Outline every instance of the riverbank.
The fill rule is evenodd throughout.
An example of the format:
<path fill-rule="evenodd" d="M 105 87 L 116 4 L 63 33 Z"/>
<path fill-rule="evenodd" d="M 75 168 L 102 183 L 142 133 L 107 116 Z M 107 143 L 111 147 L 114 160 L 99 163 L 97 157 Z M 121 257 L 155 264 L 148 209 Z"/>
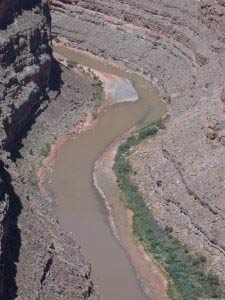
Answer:
<path fill-rule="evenodd" d="M 73 54 L 80 54 L 88 57 L 92 60 L 99 61 L 107 66 L 107 64 L 123 71 L 132 72 L 122 64 L 112 59 L 107 59 L 103 57 L 97 56 L 90 52 L 71 47 L 65 43 L 53 40 L 54 56 L 57 62 L 76 74 L 80 75 L 84 73 L 90 76 L 96 75 L 98 79 L 100 79 L 104 88 L 104 100 L 97 106 L 97 110 L 95 112 L 95 106 L 92 112 L 85 113 L 84 116 L 76 126 L 68 130 L 68 125 L 67 128 L 66 133 L 56 135 L 47 155 L 42 161 L 42 166 L 38 170 L 36 175 L 40 183 L 39 189 L 46 178 L 45 177 L 51 169 L 57 157 L 57 152 L 76 134 L 87 131 L 96 127 L 100 119 L 99 113 L 105 110 L 111 106 L 121 102 L 132 102 L 138 100 L 138 96 L 129 80 L 114 75 L 108 76 L 108 73 L 100 72 L 92 68 L 87 67 L 81 64 L 77 64 L 77 61 L 73 59 Z M 159 88 L 161 100 L 166 103 L 164 95 L 164 91 L 162 87 L 158 85 L 158 81 L 155 79 L 150 82 L 156 87 Z M 145 80 L 149 80 L 149 77 L 142 73 L 141 75 Z M 124 97 L 123 86 L 127 91 Z M 119 86 L 120 93 L 117 92 L 117 87 Z M 140 75 L 139 71 L 135 73 Z"/>
<path fill-rule="evenodd" d="M 87 49 L 81 49 L 78 47 L 72 47 L 70 41 L 63 37 L 63 40 L 57 39 L 53 40 L 53 49 L 57 54 L 67 58 L 69 61 L 70 59 L 74 60 L 74 56 L 78 58 L 82 65 L 83 64 L 88 61 L 89 64 L 94 61 L 99 62 L 105 65 L 105 66 L 110 65 L 114 70 L 118 69 L 125 72 L 139 75 L 146 80 L 156 88 L 160 93 L 162 100 L 166 102 L 165 99 L 165 88 L 159 80 L 155 77 L 150 77 L 148 73 L 146 73 L 143 69 L 135 68 L 131 68 L 119 60 L 112 59 L 112 56 L 106 56 L 99 54 L 101 53 L 96 53 L 92 52 Z M 92 64 L 92 68 L 95 69 L 96 63 Z"/>
<path fill-rule="evenodd" d="M 95 104 L 92 112 L 85 113 L 84 119 L 81 120 L 80 123 L 66 133 L 60 134 L 55 138 L 46 156 L 42 161 L 42 166 L 37 172 L 37 177 L 40 183 L 39 188 L 42 189 L 42 184 L 44 183 L 45 177 L 52 167 L 57 157 L 57 153 L 75 134 L 79 134 L 90 130 L 95 128 L 99 122 L 101 117 L 100 113 L 107 109 L 111 106 L 123 102 L 133 102 L 138 100 L 138 96 L 132 85 L 130 81 L 112 74 L 107 73 L 98 71 L 82 65 L 73 60 L 71 60 L 67 57 L 59 53 L 54 52 L 54 56 L 57 61 L 63 66 L 68 68 L 76 74 L 80 75 L 84 73 L 95 81 L 100 80 L 103 87 L 102 94 L 100 97 L 101 99 L 97 105 Z M 69 49 L 75 52 L 77 52 L 76 49 Z M 96 59 L 101 61 L 101 58 L 94 58 Z M 95 82 L 91 83 L 95 87 Z M 71 64 L 71 67 L 68 67 L 68 64 Z M 111 61 L 108 62 L 110 65 Z M 79 53 L 82 51 L 78 51 Z"/>
<path fill-rule="evenodd" d="M 192 249 L 197 250 L 207 257 L 208 269 L 213 271 L 225 283 L 225 248 L 224 221 L 225 207 L 224 203 L 225 193 L 224 187 L 225 171 L 224 138 L 225 134 L 224 119 L 224 84 L 225 80 L 224 67 L 224 16 L 225 8 L 222 1 L 207 1 L 205 3 L 193 1 L 180 1 L 173 4 L 166 1 L 138 1 L 137 5 L 131 0 L 127 0 L 125 4 L 118 0 L 111 2 L 106 0 L 93 4 L 88 1 L 82 1 L 69 7 L 62 0 L 52 4 L 53 28 L 51 32 L 72 47 L 83 49 L 116 61 L 132 70 L 140 70 L 152 78 L 156 78 L 161 82 L 170 98 L 168 108 L 171 117 L 163 136 L 151 143 L 151 147 L 145 148 L 143 154 L 140 148 L 137 158 L 143 166 L 135 178 L 146 195 L 146 202 L 153 212 L 154 216 L 162 227 L 172 227 L 174 234 L 181 241 L 188 244 Z M 57 7 L 64 8 L 64 11 L 58 11 Z M 71 32 L 70 28 L 76 28 L 75 32 Z"/>
<path fill-rule="evenodd" d="M 154 122 L 141 130 L 130 135 L 119 147 L 115 158 L 115 162 L 113 168 L 116 175 L 116 181 L 121 192 L 121 199 L 126 207 L 131 210 L 133 215 L 132 230 L 133 232 L 145 249 L 145 251 L 151 253 L 154 257 L 167 273 L 169 279 L 169 283 L 167 287 L 167 297 L 170 299 L 188 299 L 211 298 L 220 298 L 224 297 L 224 292 L 223 287 L 219 281 L 218 277 L 213 275 L 207 268 L 206 257 L 198 253 L 193 251 L 185 244 L 174 238 L 172 227 L 168 227 L 162 228 L 154 218 L 151 211 L 147 206 L 144 197 L 135 181 L 135 177 L 138 172 L 137 164 L 134 170 L 129 156 L 135 151 L 136 146 L 142 143 L 147 139 L 154 138 L 158 132 L 163 126 L 163 120 L 158 122 Z"/>
<path fill-rule="evenodd" d="M 127 211 L 123 209 L 123 206 L 118 207 L 117 214 L 114 214 L 118 216 L 117 220 L 120 227 L 123 222 L 123 228 L 121 231 L 122 234 L 120 238 L 120 242 L 123 238 L 125 245 L 127 246 L 123 248 L 128 251 L 129 257 L 132 261 L 132 263 L 135 267 L 138 272 L 139 278 L 145 288 L 146 294 L 153 296 L 153 299 L 156 295 L 157 299 L 165 299 L 166 279 L 161 276 L 160 272 L 157 267 L 153 262 L 152 258 L 144 253 L 143 248 L 136 244 L 135 240 L 132 239 L 131 223 L 126 223 L 127 217 Z M 135 117 L 136 113 L 140 114 L 140 121 L 146 122 L 147 119 L 153 115 L 157 118 L 157 115 L 161 115 L 161 110 L 154 112 L 154 110 L 149 112 L 149 108 L 148 99 L 150 91 L 148 87 L 149 83 L 146 82 L 145 86 L 139 87 L 139 92 L 141 91 L 140 95 L 143 103 L 143 96 L 147 104 L 141 104 L 143 113 L 139 112 L 134 108 L 140 106 L 139 101 L 133 108 L 131 105 L 131 112 L 129 115 L 130 120 L 128 124 L 132 124 L 136 122 Z M 78 144 L 78 140 L 82 139 L 82 133 L 88 133 L 95 132 L 90 130 L 98 127 L 100 118 L 103 118 L 106 108 L 112 105 L 112 101 L 105 101 L 99 109 L 99 113 L 95 119 L 89 116 L 88 120 L 84 121 L 81 128 L 77 127 L 72 130 L 72 134 L 80 133 L 75 140 Z M 64 144 L 64 151 L 65 151 L 65 144 L 60 142 L 62 141 L 67 142 L 69 138 L 67 138 L 59 139 L 59 144 L 56 140 L 55 146 L 51 148 L 53 149 L 51 153 L 44 163 L 44 169 L 47 170 L 53 165 L 53 162 L 56 158 L 58 150 L 61 158 L 56 160 L 56 168 L 57 164 L 61 164 L 60 173 L 63 173 L 64 166 L 62 166 L 62 160 L 66 160 L 65 159 L 59 150 L 62 146 Z M 129 97 L 124 97 L 123 93 L 121 98 L 119 93 L 118 95 L 118 90 L 124 92 L 121 89 L 121 80 L 118 80 L 119 77 L 114 75 L 110 76 L 110 80 L 115 86 L 118 85 L 120 89 L 113 88 L 116 92 L 115 94 L 118 98 L 118 102 L 121 102 L 121 99 L 129 100 Z M 61 54 L 57 54 L 60 62 L 66 65 L 68 60 L 73 61 L 77 64 L 75 68 L 79 71 L 79 67 L 82 65 L 75 58 L 71 57 L 66 57 Z M 125 116 L 122 112 L 121 121 L 119 115 L 116 120 L 118 124 L 110 125 L 116 127 L 122 122 L 120 126 L 122 125 Z M 72 227 L 67 227 L 66 222 L 68 221 L 63 221 L 65 225 L 68 230 L 73 231 Z M 85 156 L 86 151 L 83 146 L 82 150 L 82 157 Z M 57 189 L 55 179 L 50 178 L 55 182 L 53 190 Z M 143 85 L 143 77 L 137 77 Z M 105 133 L 99 135 L 100 139 L 104 141 L 103 137 Z M 63 196 L 64 201 L 61 205 L 72 205 L 70 204 L 65 204 L 65 196 Z M 126 113 L 128 112 L 123 103 L 119 111 L 123 106 Z M 72 150 L 77 156 L 79 150 Z M 39 175 L 43 176 L 43 167 L 41 172 L 39 170 Z M 134 100 L 134 94 L 132 90 L 132 96 L 130 100 Z M 74 237 L 79 240 L 78 235 L 74 233 Z M 73 135 L 69 137 L 71 142 L 75 146 L 74 141 L 70 139 Z M 60 205 L 59 211 L 60 210 L 64 211 L 64 208 Z M 78 189 L 74 192 L 79 194 L 79 186 Z M 89 67 L 88 69 L 92 72 L 94 69 Z M 110 135 L 106 140 L 111 140 Z M 152 95 L 154 101 L 156 101 L 154 95 Z M 127 80 L 123 81 L 125 82 L 127 88 Z M 94 161 L 100 156 L 98 154 Z M 98 77 L 100 77 L 100 74 L 98 70 Z M 100 147 L 100 152 L 104 151 Z M 92 175 L 93 170 L 91 170 L 91 179 Z M 130 74 L 131 78 L 133 78 L 131 72 Z M 69 148 L 68 142 L 66 148 Z M 88 173 L 85 178 L 89 177 Z M 44 175 L 42 179 L 44 183 Z M 61 188 L 65 189 L 65 185 Z M 103 142 L 107 145 L 108 142 Z M 67 215 L 67 220 L 70 219 Z M 114 103 L 116 99 L 114 96 Z M 73 169 L 78 168 L 74 166 Z M 98 144 L 97 140 L 94 141 Z M 81 166 L 85 169 L 84 165 Z M 149 280 L 152 279 L 153 283 Z M 103 72 L 103 75 L 107 74 Z M 55 172 L 55 166 L 54 168 L 54 174 Z M 80 210 L 79 206 L 77 209 Z M 107 75 L 107 80 L 109 78 Z M 93 147 L 92 145 L 88 147 Z M 93 150 L 94 154 L 96 152 Z M 66 156 L 71 154 L 66 154 Z M 67 190 L 71 188 L 68 187 Z M 70 208 L 71 213 L 72 208 Z M 70 223 L 73 221 L 71 219 Z M 88 160 L 88 157 L 85 158 Z M 65 178 L 62 180 L 65 181 Z M 114 117 L 112 120 L 116 118 Z M 71 169 L 71 162 L 70 167 Z M 99 152 L 99 150 L 96 151 Z M 74 188 L 74 182 L 73 185 Z M 151 266 L 151 268 L 148 267 Z"/>
<path fill-rule="evenodd" d="M 78 243 L 65 232 L 59 223 L 54 200 L 48 193 L 41 194 L 38 185 L 36 170 L 40 168 L 41 162 L 49 152 L 50 144 L 54 142 L 61 132 L 67 132 L 84 118 L 88 111 L 91 114 L 95 104 L 91 101 L 94 90 L 87 76 L 84 80 L 61 65 L 60 70 L 61 89 L 56 89 L 57 72 L 54 73 L 54 90 L 49 90 L 48 94 L 49 98 L 45 99 L 34 115 L 26 127 L 25 135 L 17 138 L 19 142 L 15 142 L 13 150 L 18 154 L 16 162 L 10 164 L 13 183 L 12 190 L 15 194 L 10 198 L 11 212 L 9 219 L 12 228 L 10 224 L 10 249 L 17 252 L 19 260 L 7 267 L 9 272 L 16 269 L 16 283 L 18 287 L 18 297 L 25 299 L 29 298 L 68 299 L 78 298 L 85 299 L 100 299 L 90 278 L 91 268 L 90 263 L 81 251 Z M 10 296 L 15 291 L 9 290 Z"/>
<path fill-rule="evenodd" d="M 150 253 L 147 253 L 141 243 L 137 240 L 133 234 L 133 211 L 125 207 L 121 200 L 121 194 L 117 190 L 117 179 L 113 170 L 113 167 L 119 146 L 125 140 L 137 129 L 135 127 L 121 136 L 117 137 L 114 141 L 104 152 L 95 163 L 94 173 L 93 176 L 95 185 L 104 199 L 107 207 L 110 220 L 110 223 L 114 233 L 129 257 L 137 273 L 139 279 L 145 292 L 149 297 L 151 299 L 161 299 L 159 300 L 167 299 L 167 293 L 168 281 L 165 275 L 156 263 Z"/>
<path fill-rule="evenodd" d="M 95 164 L 94 181 L 96 186 L 105 200 L 109 213 L 112 227 L 118 239 L 128 255 L 137 273 L 147 295 L 153 299 L 165 299 L 169 296 L 172 299 L 177 299 L 180 294 L 184 297 L 188 297 L 186 286 L 191 281 L 194 285 L 191 295 L 200 296 L 205 296 L 222 295 L 219 286 L 217 279 L 211 275 L 209 277 L 204 275 L 205 263 L 205 258 L 202 256 L 190 254 L 186 247 L 180 245 L 178 241 L 170 241 L 171 235 L 167 236 L 169 229 L 164 232 L 155 222 L 153 217 L 149 217 L 148 209 L 143 202 L 136 206 L 142 210 L 139 213 L 145 221 L 147 228 L 158 233 L 160 238 L 163 237 L 163 241 L 158 242 L 156 237 L 155 243 L 164 244 L 169 249 L 166 255 L 166 265 L 163 265 L 169 275 L 173 279 L 173 285 L 167 278 L 166 273 L 163 273 L 156 261 L 156 257 L 160 262 L 165 254 L 162 250 L 164 246 L 160 247 L 160 251 L 156 251 L 145 235 L 143 224 L 140 223 L 140 231 L 137 231 L 137 221 L 131 222 L 134 218 L 137 220 L 136 215 L 137 211 L 132 211 L 123 207 L 123 204 L 118 201 L 121 195 L 116 192 L 116 180 L 112 170 L 114 157 L 119 158 L 116 153 L 117 149 L 122 149 L 119 145 L 125 137 L 129 137 L 130 131 L 124 136 L 120 136 L 107 150 Z M 174 260 L 179 266 L 178 272 L 180 272 L 180 262 L 186 265 L 188 272 L 187 284 L 184 284 L 183 277 L 187 278 L 185 273 L 179 278 L 174 270 L 173 259 L 169 256 L 173 251 L 177 251 L 180 261 Z M 139 133 L 140 139 L 132 145 L 132 136 L 129 140 L 127 149 L 125 146 L 125 152 L 119 155 L 128 154 L 129 146 L 137 144 L 148 136 L 154 135 L 157 131 L 157 127 L 149 128 L 147 127 Z M 86 132 L 99 124 L 100 118 L 100 114 L 95 120 L 90 117 L 83 123 L 81 128 L 74 129 L 73 133 L 77 132 L 81 133 Z M 146 244 L 143 245 L 133 238 L 132 231 L 135 227 L 136 236 L 148 243 L 149 251 L 153 251 L 155 257 L 145 252 Z M 125 183 L 131 188 L 131 192 L 135 194 L 137 199 L 141 198 L 136 192 L 136 187 L 129 183 Z M 202 277 L 203 279 L 202 288 L 195 287 L 195 283 L 192 278 L 192 274 L 195 278 L 197 287 Z M 56 155 L 52 155 L 48 158 L 51 164 L 56 157 Z M 196 268 L 200 269 L 197 277 L 196 272 Z M 146 224 L 151 224 L 153 228 L 149 228 Z M 190 257 L 190 262 L 187 262 L 187 257 Z M 123 177 L 127 173 L 123 170 Z M 124 156 L 123 163 L 127 161 Z M 104 111 L 100 106 L 99 111 Z M 59 144 L 58 149 L 64 144 Z M 112 75 L 111 80 L 116 79 Z M 61 139 L 66 143 L 67 139 Z M 117 176 L 121 175 L 117 171 Z M 116 166 L 117 170 L 121 167 Z M 195 264 L 191 267 L 194 260 Z M 169 260 L 169 267 L 167 265 Z M 150 240 L 152 239 L 150 234 Z"/>

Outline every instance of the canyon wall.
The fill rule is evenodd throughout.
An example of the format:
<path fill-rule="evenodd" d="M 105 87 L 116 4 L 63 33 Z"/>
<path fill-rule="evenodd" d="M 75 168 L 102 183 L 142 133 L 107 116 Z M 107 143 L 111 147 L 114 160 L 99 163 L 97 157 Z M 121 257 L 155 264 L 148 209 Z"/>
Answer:
<path fill-rule="evenodd" d="M 30 166 L 23 163 L 24 158 L 20 151 L 24 147 L 28 134 L 32 133 L 32 126 L 37 123 L 39 116 L 45 112 L 50 115 L 46 119 L 49 123 L 45 125 L 45 131 L 51 130 L 50 121 L 55 130 L 57 120 L 61 121 L 61 113 L 62 98 L 56 97 L 61 93 L 68 93 L 69 88 L 63 84 L 61 76 L 62 70 L 53 59 L 51 44 L 51 18 L 47 1 L 13 0 L 0 0 L 0 7 L 0 299 L 95 299 L 93 284 L 90 279 L 90 265 L 81 253 L 78 245 L 70 237 L 62 231 L 55 214 L 55 207 L 48 195 L 40 195 L 36 181 L 35 171 Z M 78 107 L 81 102 L 79 92 L 76 83 L 80 84 L 78 79 L 71 91 L 77 95 L 71 99 L 67 96 L 73 106 Z M 40 144 L 43 134 L 31 138 Z M 71 106 L 65 104 L 63 112 L 72 111 Z M 36 129 L 36 133 L 41 131 Z"/>
<path fill-rule="evenodd" d="M 208 256 L 208 267 L 225 282 L 225 223 L 224 219 L 225 145 L 225 77 L 224 73 L 225 63 L 225 0 L 183 1 L 156 0 L 152 1 L 118 0 L 101 0 L 91 1 L 67 0 L 63 1 L 53 0 L 51 5 L 53 22 L 53 34 L 70 46 L 87 49 L 106 58 L 110 57 L 139 72 L 143 73 L 164 88 L 170 116 L 164 134 L 146 144 L 146 148 L 137 150 L 135 159 L 140 161 L 135 179 L 146 196 L 146 200 L 154 215 L 162 227 L 171 226 L 173 230 L 173 235 Z M 24 163 L 26 157 L 33 157 L 30 145 L 37 147 L 43 137 L 48 138 L 47 132 L 51 131 L 53 139 L 60 123 L 65 121 L 66 115 L 77 114 L 78 106 L 82 112 L 90 108 L 92 91 L 88 83 L 84 83 L 78 78 L 74 79 L 68 70 L 61 69 L 53 60 L 51 45 L 51 19 L 47 1 L 11 0 L 0 0 L 0 187 L 0 299 L 99 299 L 90 278 L 90 265 L 82 254 L 78 245 L 69 235 L 63 233 L 56 216 L 54 203 L 47 194 L 40 195 L 33 179 L 32 166 Z M 25 139 L 30 140 L 27 147 Z"/>
<path fill-rule="evenodd" d="M 187 1 L 171 1 L 167 0 L 141 1 L 129 0 L 63 1 L 53 0 L 51 5 L 53 22 L 53 34 L 64 43 L 68 45 L 90 51 L 103 57 L 115 59 L 130 68 L 143 73 L 160 86 L 164 88 L 166 96 L 164 100 L 168 102 L 168 110 L 170 117 L 166 124 L 166 128 L 164 134 L 136 153 L 136 160 L 140 160 L 135 180 L 145 194 L 147 203 L 156 218 L 162 227 L 171 226 L 174 236 L 207 256 L 208 260 L 208 267 L 225 283 L 225 219 L 225 191 L 224 187 L 225 177 L 225 109 L 224 105 L 225 101 L 224 91 L 225 83 L 225 1 L 221 0 Z"/>
<path fill-rule="evenodd" d="M 47 3 L 44 3 L 32 9 L 24 10 L 22 14 L 18 15 L 16 22 L 8 25 L 6 29 L 1 31 L 1 46 L 0 50 L 1 76 L 1 82 L 0 86 L 1 96 L 2 110 L 0 122 L 4 125 L 1 130 L 0 137 L 3 142 L 3 147 L 8 149 L 15 138 L 21 131 L 32 114 L 37 108 L 46 96 L 46 88 L 48 87 L 51 70 L 52 57 L 50 29 L 50 16 Z"/>

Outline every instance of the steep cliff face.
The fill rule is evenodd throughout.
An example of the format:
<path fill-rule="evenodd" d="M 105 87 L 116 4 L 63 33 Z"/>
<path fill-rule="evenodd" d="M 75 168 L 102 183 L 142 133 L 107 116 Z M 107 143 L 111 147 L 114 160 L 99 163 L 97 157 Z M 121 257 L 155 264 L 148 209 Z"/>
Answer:
<path fill-rule="evenodd" d="M 11 1 L 3 0 L 0 4 L 0 125 L 1 123 L 0 135 L 1 147 L 0 145 L 1 157 L 6 164 L 3 154 L 5 149 L 10 150 L 10 146 L 16 143 L 17 138 L 25 128 L 28 122 L 33 116 L 45 96 L 51 71 L 52 57 L 50 43 L 50 16 L 47 3 L 38 3 L 38 5 L 29 1 Z M 1 233 L 1 293 L 3 291 L 4 267 L 5 261 L 6 244 L 8 237 L 8 220 L 11 177 L 6 170 L 1 160 L 0 198 L 1 212 L 0 211 Z M 26 11 L 22 10 L 26 7 Z M 10 160 L 7 164 L 10 165 Z M 16 201 L 12 198 L 11 201 Z"/>
<path fill-rule="evenodd" d="M 23 128 L 46 96 L 46 90 L 50 78 L 52 57 L 51 51 L 50 24 L 50 17 L 48 7 L 46 3 L 40 3 L 35 8 L 22 11 L 17 17 L 16 22 L 8 25 L 6 29 L 1 31 L 0 58 L 1 73 L 0 78 L 0 83 L 1 115 L 0 123 L 5 127 L 1 129 L 0 138 L 3 142 L 3 146 L 5 147 L 10 145 Z M 14 5 L 14 11 L 11 11 L 11 14 L 15 15 L 17 11 Z M 7 1 L 3 1 L 2 5 Z"/>
<path fill-rule="evenodd" d="M 93 285 L 90 279 L 90 266 L 80 251 L 79 247 L 69 236 L 64 234 L 58 223 L 53 202 L 47 195 L 40 195 L 37 186 L 35 172 L 30 165 L 23 164 L 23 160 L 20 150 L 24 145 L 26 136 L 32 131 L 32 125 L 36 125 L 38 117 L 45 111 L 45 120 L 40 121 L 41 125 L 45 124 L 44 133 L 34 138 L 37 144 L 41 145 L 43 136 L 56 127 L 63 117 L 61 111 L 62 103 L 66 103 L 63 111 L 68 114 L 78 106 L 88 96 L 89 86 L 84 87 L 86 94 L 80 95 L 76 84 L 82 87 L 81 79 L 73 79 L 73 75 L 67 71 L 65 81 L 72 80 L 73 87 L 65 85 L 60 77 L 62 70 L 53 60 L 51 45 L 51 19 L 47 1 L 13 0 L 0 0 L 0 6 L 0 299 L 63 299 L 94 299 Z M 66 94 L 65 100 L 62 96 L 57 98 L 61 90 L 62 95 Z M 50 90 L 50 86 L 54 86 L 55 92 Z M 76 95 L 68 95 L 70 90 Z M 40 132 L 40 128 L 35 130 L 36 134 Z"/>
<path fill-rule="evenodd" d="M 208 256 L 210 268 L 225 282 L 225 237 L 224 233 L 225 193 L 224 187 L 225 173 L 224 162 L 225 140 L 224 92 L 225 78 L 224 74 L 225 62 L 225 50 L 224 46 L 225 36 L 225 1 L 208 0 L 202 1 L 171 1 L 167 0 L 143 1 L 130 0 L 62 1 L 52 0 L 53 33 L 71 46 L 83 49 L 88 49 L 94 53 L 117 60 L 131 68 L 149 74 L 149 78 L 159 82 L 163 85 L 168 95 L 165 99 L 169 102 L 168 108 L 170 115 L 165 134 L 156 141 L 152 142 L 137 154 L 139 163 L 139 169 L 136 178 L 138 184 L 144 192 L 149 206 L 162 227 L 172 226 L 174 236 L 187 243 L 192 247 L 201 251 Z M 71 28 L 77 28 L 72 33 Z"/>
<path fill-rule="evenodd" d="M 0 162 L 0 210 L 0 298 L 3 299 L 4 283 L 4 272 L 3 265 L 4 267 L 3 257 L 6 235 L 6 216 L 8 205 L 8 196 L 6 192 L 5 184 L 3 176 L 4 171 L 4 167 L 2 162 Z"/>
<path fill-rule="evenodd" d="M 24 10 L 28 10 L 35 9 L 37 13 L 38 13 L 44 10 L 48 10 L 48 6 L 47 1 L 35 0 L 19 0 L 21 1 L 15 0 L 11 0 L 5 1 L 7 0 L 1 0 L 0 5 L 0 28 L 2 29 L 6 28 L 8 24 L 13 23 L 15 18 L 22 14 Z"/>

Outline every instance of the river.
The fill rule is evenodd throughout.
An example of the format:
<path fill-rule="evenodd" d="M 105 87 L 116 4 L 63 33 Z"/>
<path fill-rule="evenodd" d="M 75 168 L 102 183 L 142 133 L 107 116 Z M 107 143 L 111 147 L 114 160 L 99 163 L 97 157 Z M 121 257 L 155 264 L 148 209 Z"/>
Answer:
<path fill-rule="evenodd" d="M 129 72 L 108 64 L 108 65 L 83 53 L 77 53 L 56 46 L 55 50 L 69 59 L 73 59 L 80 64 L 92 68 L 101 72 L 105 72 L 119 76 L 130 80 L 139 97 L 138 101 L 131 103 L 119 103 L 100 113 L 100 121 L 96 127 L 91 130 L 75 135 L 59 152 L 51 176 L 51 184 L 50 186 L 56 200 L 59 219 L 64 229 L 68 232 L 72 232 L 72 236 L 76 239 L 81 246 L 84 253 L 90 260 L 92 264 L 93 281 L 97 284 L 99 291 L 105 300 L 140 300 L 148 299 L 141 286 L 133 266 L 123 248 L 118 241 L 113 232 L 109 222 L 108 213 L 104 201 L 95 187 L 93 183 L 93 172 L 95 163 L 107 147 L 112 143 L 114 139 L 122 134 L 132 127 L 137 124 L 141 126 L 159 118 L 165 114 L 165 104 L 159 100 L 159 92 L 149 81 L 142 76 L 135 73 Z"/>

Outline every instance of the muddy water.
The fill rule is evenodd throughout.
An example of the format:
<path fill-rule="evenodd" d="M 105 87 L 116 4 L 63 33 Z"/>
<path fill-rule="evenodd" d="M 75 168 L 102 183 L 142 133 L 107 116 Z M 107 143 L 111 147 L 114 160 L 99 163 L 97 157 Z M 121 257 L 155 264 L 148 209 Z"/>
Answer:
<path fill-rule="evenodd" d="M 59 218 L 65 230 L 72 233 L 72 234 L 82 247 L 83 251 L 90 260 L 92 264 L 93 280 L 99 286 L 99 290 L 105 300 L 136 300 L 147 299 L 136 277 L 135 271 L 126 254 L 115 237 L 110 227 L 107 214 L 103 200 L 93 185 L 93 175 L 94 163 L 102 153 L 113 140 L 115 138 L 136 124 L 145 124 L 162 116 L 165 112 L 165 105 L 159 101 L 159 97 L 157 91 L 142 77 L 134 73 L 129 73 L 95 60 L 83 54 L 79 54 L 57 47 L 57 52 L 86 66 L 102 71 L 114 74 L 131 80 L 140 100 L 134 103 L 120 103 L 101 113 L 101 119 L 96 128 L 87 132 L 77 135 L 66 144 L 58 155 L 51 177 L 52 182 L 51 187 L 56 198 Z"/>

